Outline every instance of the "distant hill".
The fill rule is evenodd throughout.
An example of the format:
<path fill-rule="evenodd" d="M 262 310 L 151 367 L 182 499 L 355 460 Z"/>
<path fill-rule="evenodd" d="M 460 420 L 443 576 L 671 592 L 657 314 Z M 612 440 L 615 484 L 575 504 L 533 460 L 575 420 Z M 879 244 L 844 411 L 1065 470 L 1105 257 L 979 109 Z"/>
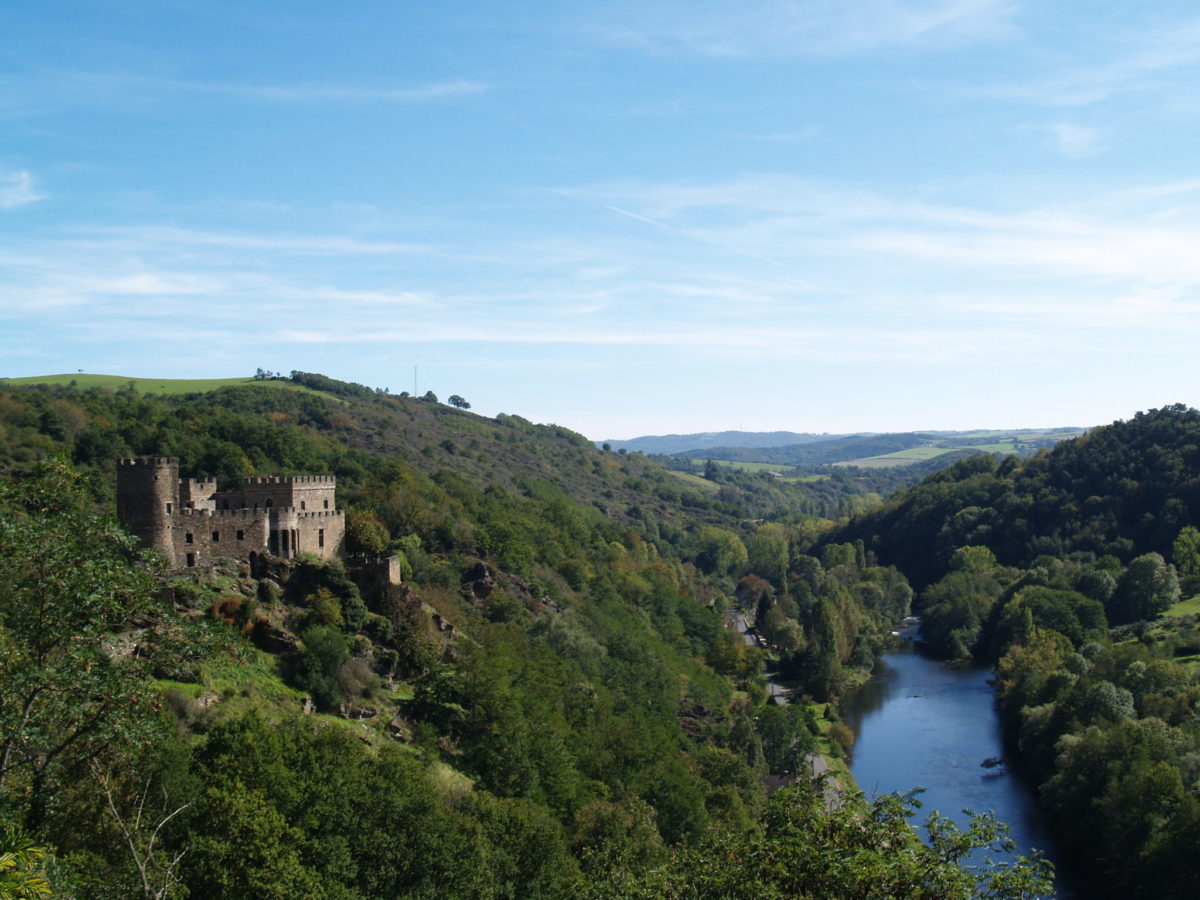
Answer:
<path fill-rule="evenodd" d="M 1054 428 L 1048 429 L 984 430 L 959 432 L 943 431 L 900 433 L 864 433 L 823 438 L 784 446 L 715 446 L 704 450 L 703 455 L 708 458 L 747 463 L 753 462 L 782 466 L 838 465 L 865 468 L 884 468 L 910 466 L 959 451 L 970 451 L 1002 455 L 1028 456 L 1040 449 L 1049 449 L 1060 441 L 1084 434 L 1085 428 Z"/>
<path fill-rule="evenodd" d="M 612 449 L 663 455 L 675 455 L 692 451 L 707 451 L 712 449 L 745 448 L 769 448 L 823 441 L 847 436 L 824 433 L 797 433 L 785 431 L 765 432 L 724 431 L 716 432 L 637 437 L 627 440 L 596 441 L 597 447 L 607 443 Z"/>

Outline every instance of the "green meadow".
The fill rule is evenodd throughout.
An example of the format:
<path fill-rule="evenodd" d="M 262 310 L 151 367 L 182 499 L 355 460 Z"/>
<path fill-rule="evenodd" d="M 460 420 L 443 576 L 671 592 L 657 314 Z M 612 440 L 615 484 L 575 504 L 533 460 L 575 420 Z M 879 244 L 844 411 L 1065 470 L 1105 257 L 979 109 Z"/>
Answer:
<path fill-rule="evenodd" d="M 142 394 L 175 395 L 210 392 L 221 388 L 250 385 L 325 394 L 291 382 L 282 380 L 265 380 L 249 377 L 214 379 L 181 379 L 139 378 L 116 375 L 82 373 L 62 374 L 16 378 L 0 378 L 0 383 L 16 386 L 27 385 L 49 385 L 74 386 L 82 389 L 97 388 L 116 390 L 132 385 Z"/>

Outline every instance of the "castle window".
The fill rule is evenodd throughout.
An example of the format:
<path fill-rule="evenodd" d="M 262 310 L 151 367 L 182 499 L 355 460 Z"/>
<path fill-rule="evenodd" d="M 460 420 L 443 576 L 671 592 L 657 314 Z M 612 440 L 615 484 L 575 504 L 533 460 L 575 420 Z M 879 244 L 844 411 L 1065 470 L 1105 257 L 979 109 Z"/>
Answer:
<path fill-rule="evenodd" d="M 185 544 L 192 544 L 194 541 L 193 533 L 187 532 L 184 536 Z"/>
<path fill-rule="evenodd" d="M 267 498 L 265 502 L 265 507 L 270 509 L 273 505 L 273 499 L 271 498 Z"/>
<path fill-rule="evenodd" d="M 193 567 L 196 565 L 195 556 L 195 552 L 190 552 L 186 554 L 186 563 L 187 567 Z"/>
<path fill-rule="evenodd" d="M 236 541 L 244 541 L 244 530 L 236 530 Z"/>
<path fill-rule="evenodd" d="M 306 507 L 306 502 L 302 500 L 300 502 L 300 509 L 305 511 Z"/>
<path fill-rule="evenodd" d="M 194 501 L 188 501 L 185 506 L 189 509 L 193 509 L 195 508 Z"/>
<path fill-rule="evenodd" d="M 219 542 L 219 531 L 212 531 L 212 542 Z"/>
<path fill-rule="evenodd" d="M 173 507 L 172 502 L 166 502 L 166 513 L 171 515 Z"/>
<path fill-rule="evenodd" d="M 323 506 L 324 510 L 329 508 L 329 503 L 328 499 L 324 499 L 326 500 L 323 500 Z"/>
<path fill-rule="evenodd" d="M 324 548 L 325 544 L 325 529 L 318 529 L 318 548 Z"/>

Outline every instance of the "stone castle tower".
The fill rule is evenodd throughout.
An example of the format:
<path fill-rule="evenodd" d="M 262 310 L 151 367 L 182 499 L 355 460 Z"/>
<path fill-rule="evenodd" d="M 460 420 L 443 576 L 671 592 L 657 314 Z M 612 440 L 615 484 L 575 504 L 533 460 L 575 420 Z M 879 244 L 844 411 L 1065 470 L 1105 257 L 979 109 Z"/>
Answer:
<path fill-rule="evenodd" d="M 241 490 L 220 491 L 215 479 L 179 478 L 177 458 L 153 458 L 119 459 L 117 471 L 117 517 L 144 545 L 161 553 L 173 568 L 206 567 L 219 558 L 233 558 L 252 563 L 262 553 L 289 559 L 302 552 L 327 560 L 342 555 L 345 533 L 344 513 L 336 508 L 336 479 L 332 476 L 285 476 L 247 479 Z"/>

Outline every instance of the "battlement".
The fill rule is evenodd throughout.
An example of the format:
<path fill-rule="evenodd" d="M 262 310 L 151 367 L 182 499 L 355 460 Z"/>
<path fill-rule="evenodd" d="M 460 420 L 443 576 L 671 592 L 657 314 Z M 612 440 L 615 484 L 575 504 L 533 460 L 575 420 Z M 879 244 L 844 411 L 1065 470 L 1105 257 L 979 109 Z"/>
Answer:
<path fill-rule="evenodd" d="M 178 458 L 172 457 L 139 457 L 135 458 L 122 458 L 117 460 L 117 466 L 136 467 L 160 467 L 165 466 L 178 465 Z"/>
<path fill-rule="evenodd" d="M 319 475 L 299 475 L 297 476 L 259 476 L 246 478 L 243 483 L 247 486 L 256 485 L 299 485 L 303 484 L 322 485 L 335 485 L 337 476 Z"/>
<path fill-rule="evenodd" d="M 299 511 L 291 508 L 286 511 L 292 512 L 294 511 L 297 517 L 302 519 L 317 518 L 329 518 L 334 517 L 339 518 L 344 517 L 344 511 L 340 510 L 329 510 Z"/>
<path fill-rule="evenodd" d="M 259 518 L 264 511 L 244 508 L 224 510 L 196 509 L 185 508 L 178 510 L 177 515 L 183 518 L 233 518 L 250 519 Z"/>

